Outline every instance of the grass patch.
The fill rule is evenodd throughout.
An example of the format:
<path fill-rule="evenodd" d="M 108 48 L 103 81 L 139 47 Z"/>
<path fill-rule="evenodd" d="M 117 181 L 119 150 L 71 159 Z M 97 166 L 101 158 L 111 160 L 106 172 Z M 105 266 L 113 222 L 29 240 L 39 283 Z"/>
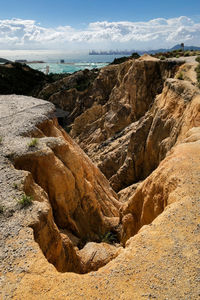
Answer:
<path fill-rule="evenodd" d="M 151 56 L 161 59 L 161 57 L 165 57 L 165 59 L 170 58 L 178 58 L 183 56 L 186 57 L 198 55 L 200 55 L 200 51 L 195 51 L 189 50 L 183 51 L 182 49 L 178 49 L 178 50 L 169 51 L 165 52 L 158 52 L 154 54 L 151 55 Z"/>
<path fill-rule="evenodd" d="M 0 137 L 0 144 L 2 144 L 3 139 L 4 138 Z"/>
<path fill-rule="evenodd" d="M 29 195 L 24 194 L 20 200 L 18 200 L 19 205 L 20 203 L 21 208 L 23 208 L 31 205 L 33 201 L 33 197 L 31 196 L 27 196 Z"/>
<path fill-rule="evenodd" d="M 119 242 L 117 236 L 117 234 L 111 231 L 107 232 L 104 236 L 101 237 L 101 242 L 107 243 L 110 244 L 114 244 Z"/>
<path fill-rule="evenodd" d="M 199 89 L 200 87 L 200 62 L 196 68 L 195 68 L 197 79 L 197 85 Z"/>
<path fill-rule="evenodd" d="M 185 51 L 184 53 L 184 57 L 189 57 L 191 55 L 190 51 Z"/>
<path fill-rule="evenodd" d="M 200 63 L 200 55 L 198 56 L 197 56 L 195 60 L 199 63 Z"/>
<path fill-rule="evenodd" d="M 16 183 L 13 184 L 14 189 L 18 189 L 18 184 Z"/>
<path fill-rule="evenodd" d="M 161 60 L 165 60 L 166 58 L 167 57 L 160 55 L 162 56 L 159 56 L 160 61 Z"/>
<path fill-rule="evenodd" d="M 37 138 L 33 138 L 29 144 L 28 143 L 28 147 L 36 147 L 37 146 L 39 142 Z"/>
<path fill-rule="evenodd" d="M 183 73 L 181 72 L 180 71 L 177 75 L 177 79 L 182 80 L 183 80 Z"/>

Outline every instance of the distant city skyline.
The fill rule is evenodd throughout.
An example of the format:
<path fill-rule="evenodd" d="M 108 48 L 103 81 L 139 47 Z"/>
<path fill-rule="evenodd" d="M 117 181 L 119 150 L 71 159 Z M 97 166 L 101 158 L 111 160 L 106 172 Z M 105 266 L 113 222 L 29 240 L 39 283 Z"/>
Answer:
<path fill-rule="evenodd" d="M 169 48 L 182 42 L 188 45 L 200 46 L 200 1 L 193 0 L 192 4 L 188 1 L 175 1 L 169 0 L 164 2 L 155 0 L 151 1 L 115 0 L 83 0 L 59 0 L 55 1 L 49 0 L 38 0 L 32 1 L 18 0 L 8 0 L 1 3 L 0 18 L 0 49 L 3 50 L 62 50 L 69 51 L 104 50 L 117 49 L 121 50 L 128 49 L 145 50 L 163 48 Z"/>

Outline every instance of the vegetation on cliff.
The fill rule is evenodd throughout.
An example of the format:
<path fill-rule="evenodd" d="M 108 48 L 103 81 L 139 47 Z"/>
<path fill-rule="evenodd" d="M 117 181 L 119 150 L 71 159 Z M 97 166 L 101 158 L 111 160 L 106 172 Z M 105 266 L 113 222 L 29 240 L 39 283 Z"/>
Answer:
<path fill-rule="evenodd" d="M 51 73 L 46 75 L 42 72 L 33 69 L 25 64 L 14 62 L 16 63 L 5 61 L 5 63 L 0 65 L 0 94 L 13 94 L 22 95 L 33 96 L 37 97 L 39 92 L 45 85 L 62 79 L 71 75 L 69 74 L 57 74 Z M 74 85 L 78 90 L 82 90 L 86 88 L 89 84 L 87 76 L 84 76 Z M 86 75 L 86 73 L 84 70 L 84 75 Z"/>
<path fill-rule="evenodd" d="M 200 88 L 200 56 L 197 56 L 196 60 L 198 63 L 198 65 L 195 70 L 197 74 L 198 87 Z"/>
<path fill-rule="evenodd" d="M 41 72 L 32 69 L 26 65 L 24 65 L 20 63 L 7 63 L 3 65 L 0 65 L 0 94 L 13 94 L 32 95 L 36 95 L 38 90 L 41 89 L 42 86 L 47 79 L 45 75 Z"/>
<path fill-rule="evenodd" d="M 173 58 L 186 57 L 199 55 L 200 51 L 198 50 L 194 51 L 196 50 L 188 50 L 184 51 L 183 49 L 177 49 L 175 50 L 163 52 L 158 52 L 154 54 L 151 54 L 152 57 L 154 57 L 158 58 L 162 60 L 169 58 Z"/>
<path fill-rule="evenodd" d="M 114 61 L 109 64 L 112 65 L 120 64 L 131 59 L 136 59 L 140 57 L 141 56 L 137 53 L 135 52 L 130 56 L 126 56 L 118 58 L 116 58 L 113 60 Z"/>

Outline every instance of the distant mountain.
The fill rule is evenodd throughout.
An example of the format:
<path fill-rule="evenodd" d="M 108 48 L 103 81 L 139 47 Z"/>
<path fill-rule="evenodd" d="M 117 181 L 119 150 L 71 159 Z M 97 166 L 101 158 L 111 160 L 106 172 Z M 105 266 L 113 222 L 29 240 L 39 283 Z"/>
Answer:
<path fill-rule="evenodd" d="M 155 50 L 144 51 L 140 51 L 137 53 L 142 54 L 146 53 L 153 54 L 161 52 L 165 52 L 177 50 L 182 49 L 181 44 L 178 44 L 173 47 L 169 49 L 163 48 Z M 200 50 L 200 47 L 194 46 L 184 46 L 184 50 Z"/>
<path fill-rule="evenodd" d="M 168 48 L 163 48 L 154 50 L 144 51 L 139 51 L 137 52 L 141 55 L 145 53 L 152 54 L 163 52 L 174 51 L 174 50 L 178 50 L 182 49 L 181 44 L 178 44 L 173 47 L 169 49 L 170 48 L 166 49 Z M 200 50 L 200 47 L 194 46 L 184 46 L 184 50 Z"/>
<path fill-rule="evenodd" d="M 200 50 L 200 47 L 194 46 L 184 46 L 184 50 Z M 175 45 L 172 49 L 171 47 L 170 51 L 177 50 L 181 49 L 182 48 L 180 44 Z"/>

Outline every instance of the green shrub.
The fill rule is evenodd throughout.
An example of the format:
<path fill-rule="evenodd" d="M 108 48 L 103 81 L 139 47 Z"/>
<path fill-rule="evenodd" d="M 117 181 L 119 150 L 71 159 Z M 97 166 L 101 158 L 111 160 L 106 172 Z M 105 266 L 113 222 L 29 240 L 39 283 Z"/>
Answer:
<path fill-rule="evenodd" d="M 2 144 L 2 142 L 3 138 L 1 136 L 0 138 L 0 144 Z"/>
<path fill-rule="evenodd" d="M 180 71 L 177 75 L 177 79 L 182 80 L 183 80 L 183 73 L 181 72 Z"/>
<path fill-rule="evenodd" d="M 18 184 L 16 183 L 13 184 L 14 189 L 18 189 Z"/>
<path fill-rule="evenodd" d="M 200 63 L 200 56 L 197 56 L 195 60 Z"/>
<path fill-rule="evenodd" d="M 132 53 L 131 58 L 132 58 L 136 59 L 140 57 L 140 56 L 137 52 L 133 52 L 135 53 Z"/>
<path fill-rule="evenodd" d="M 109 64 L 111 65 L 116 64 L 120 64 L 128 60 L 130 58 L 123 56 L 125 57 L 116 58 L 113 60 L 114 61 Z"/>
<path fill-rule="evenodd" d="M 200 62 L 196 68 L 195 68 L 197 79 L 197 85 L 199 89 L 200 87 Z"/>
<path fill-rule="evenodd" d="M 176 54 L 176 58 L 179 58 L 180 57 L 179 53 L 177 56 Z"/>
<path fill-rule="evenodd" d="M 107 243 L 110 244 L 118 243 L 118 241 L 117 234 L 113 232 L 110 231 L 108 232 L 102 237 L 101 238 L 101 242 Z"/>
<path fill-rule="evenodd" d="M 198 64 L 198 65 L 195 69 L 195 70 L 197 74 L 197 80 L 200 81 L 200 64 Z"/>
<path fill-rule="evenodd" d="M 37 138 L 33 138 L 29 144 L 28 143 L 28 147 L 36 147 L 38 144 L 38 139 Z"/>
<path fill-rule="evenodd" d="M 18 202 L 21 206 L 22 208 L 27 206 L 31 205 L 33 201 L 33 197 L 31 196 L 27 196 L 29 195 L 24 194 L 20 200 Z"/>
<path fill-rule="evenodd" d="M 184 53 L 184 57 L 186 57 L 190 56 L 190 51 L 189 53 L 188 51 Z"/>
<path fill-rule="evenodd" d="M 160 60 L 165 60 L 166 58 L 166 57 L 162 55 L 160 56 L 159 57 Z"/>

